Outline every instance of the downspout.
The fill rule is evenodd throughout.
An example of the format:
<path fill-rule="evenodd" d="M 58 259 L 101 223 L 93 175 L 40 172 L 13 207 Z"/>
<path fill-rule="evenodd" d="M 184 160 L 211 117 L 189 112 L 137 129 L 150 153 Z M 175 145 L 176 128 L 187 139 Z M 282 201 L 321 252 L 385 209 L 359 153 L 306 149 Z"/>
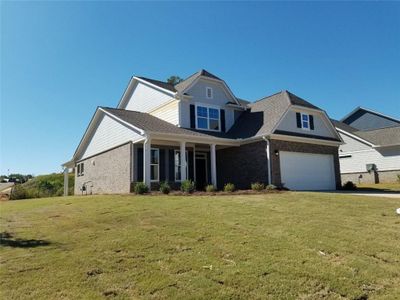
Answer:
<path fill-rule="evenodd" d="M 271 178 L 272 174 L 271 169 L 270 150 L 270 142 L 268 138 L 265 137 L 267 136 L 263 136 L 263 139 L 267 144 L 266 150 L 268 163 L 268 184 L 271 184 Z"/>

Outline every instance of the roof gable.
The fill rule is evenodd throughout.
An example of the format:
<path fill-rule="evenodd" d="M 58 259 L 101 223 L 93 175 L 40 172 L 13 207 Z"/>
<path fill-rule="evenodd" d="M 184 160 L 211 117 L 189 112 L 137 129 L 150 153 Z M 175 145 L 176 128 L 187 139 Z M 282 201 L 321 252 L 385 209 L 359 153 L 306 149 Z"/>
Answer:
<path fill-rule="evenodd" d="M 342 122 L 358 129 L 359 130 L 370 130 L 383 128 L 395 126 L 400 126 L 400 120 L 369 109 L 361 107 L 357 107 L 357 108 L 340 120 Z"/>

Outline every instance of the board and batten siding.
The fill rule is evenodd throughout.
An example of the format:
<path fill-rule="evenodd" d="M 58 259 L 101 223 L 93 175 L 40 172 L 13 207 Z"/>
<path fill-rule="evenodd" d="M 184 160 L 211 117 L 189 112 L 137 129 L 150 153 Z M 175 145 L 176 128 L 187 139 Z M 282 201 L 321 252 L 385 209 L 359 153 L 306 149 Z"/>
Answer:
<path fill-rule="evenodd" d="M 234 100 L 227 92 L 222 84 L 203 79 L 200 79 L 189 89 L 185 92 L 193 97 L 190 100 L 182 101 L 180 105 L 180 123 L 182 127 L 190 128 L 190 104 L 206 104 L 217 106 L 225 110 L 225 116 L 226 132 L 231 128 L 235 121 L 235 110 L 231 108 L 226 106 L 226 102 L 234 102 Z M 206 88 L 208 87 L 212 88 L 213 92 L 213 97 L 210 99 L 206 97 Z"/>
<path fill-rule="evenodd" d="M 130 141 L 136 141 L 142 138 L 142 136 L 131 129 L 127 127 L 121 123 L 107 115 L 104 115 L 100 121 L 80 159 L 83 159 L 97 154 Z"/>
<path fill-rule="evenodd" d="M 152 115 L 158 118 L 170 123 L 174 125 L 179 125 L 179 101 L 177 100 L 173 100 L 173 101 L 149 113 Z"/>
<path fill-rule="evenodd" d="M 326 117 L 319 114 L 311 112 L 307 110 L 302 110 L 290 108 L 288 112 L 284 116 L 278 126 L 276 130 L 288 131 L 303 134 L 307 134 L 332 138 L 336 138 L 336 136 L 332 129 L 331 129 L 323 119 Z M 305 114 L 309 114 L 313 115 L 314 123 L 314 130 L 307 130 L 297 127 L 297 123 L 296 114 L 298 112 Z"/>
<path fill-rule="evenodd" d="M 149 112 L 175 99 L 170 94 L 161 91 L 155 88 L 141 82 L 138 82 L 125 106 L 120 108 L 128 110 L 143 112 Z"/>
<path fill-rule="evenodd" d="M 396 146 L 383 148 L 373 148 L 350 137 L 345 134 L 339 133 L 346 144 L 340 146 L 339 150 L 340 160 L 340 168 L 342 174 L 349 173 L 357 173 L 366 172 L 366 164 L 376 164 L 378 171 L 383 171 L 400 170 L 400 146 Z"/>

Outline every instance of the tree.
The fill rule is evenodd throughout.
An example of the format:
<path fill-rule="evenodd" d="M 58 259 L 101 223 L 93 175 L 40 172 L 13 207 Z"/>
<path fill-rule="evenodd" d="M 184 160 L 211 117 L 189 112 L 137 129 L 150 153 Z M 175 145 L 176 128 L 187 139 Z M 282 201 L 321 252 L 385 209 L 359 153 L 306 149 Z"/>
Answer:
<path fill-rule="evenodd" d="M 167 83 L 174 85 L 175 85 L 181 82 L 182 81 L 184 80 L 178 76 L 174 75 L 172 76 L 171 76 L 167 79 Z"/>

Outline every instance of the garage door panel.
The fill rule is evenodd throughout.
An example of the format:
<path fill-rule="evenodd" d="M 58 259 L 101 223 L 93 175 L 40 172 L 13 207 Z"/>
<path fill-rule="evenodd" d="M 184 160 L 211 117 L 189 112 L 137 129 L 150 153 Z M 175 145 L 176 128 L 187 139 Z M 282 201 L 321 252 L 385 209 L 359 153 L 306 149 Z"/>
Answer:
<path fill-rule="evenodd" d="M 281 182 L 288 188 L 294 190 L 331 190 L 335 189 L 335 181 L 333 159 L 333 155 L 307 153 L 291 152 L 281 151 L 280 154 Z"/>

